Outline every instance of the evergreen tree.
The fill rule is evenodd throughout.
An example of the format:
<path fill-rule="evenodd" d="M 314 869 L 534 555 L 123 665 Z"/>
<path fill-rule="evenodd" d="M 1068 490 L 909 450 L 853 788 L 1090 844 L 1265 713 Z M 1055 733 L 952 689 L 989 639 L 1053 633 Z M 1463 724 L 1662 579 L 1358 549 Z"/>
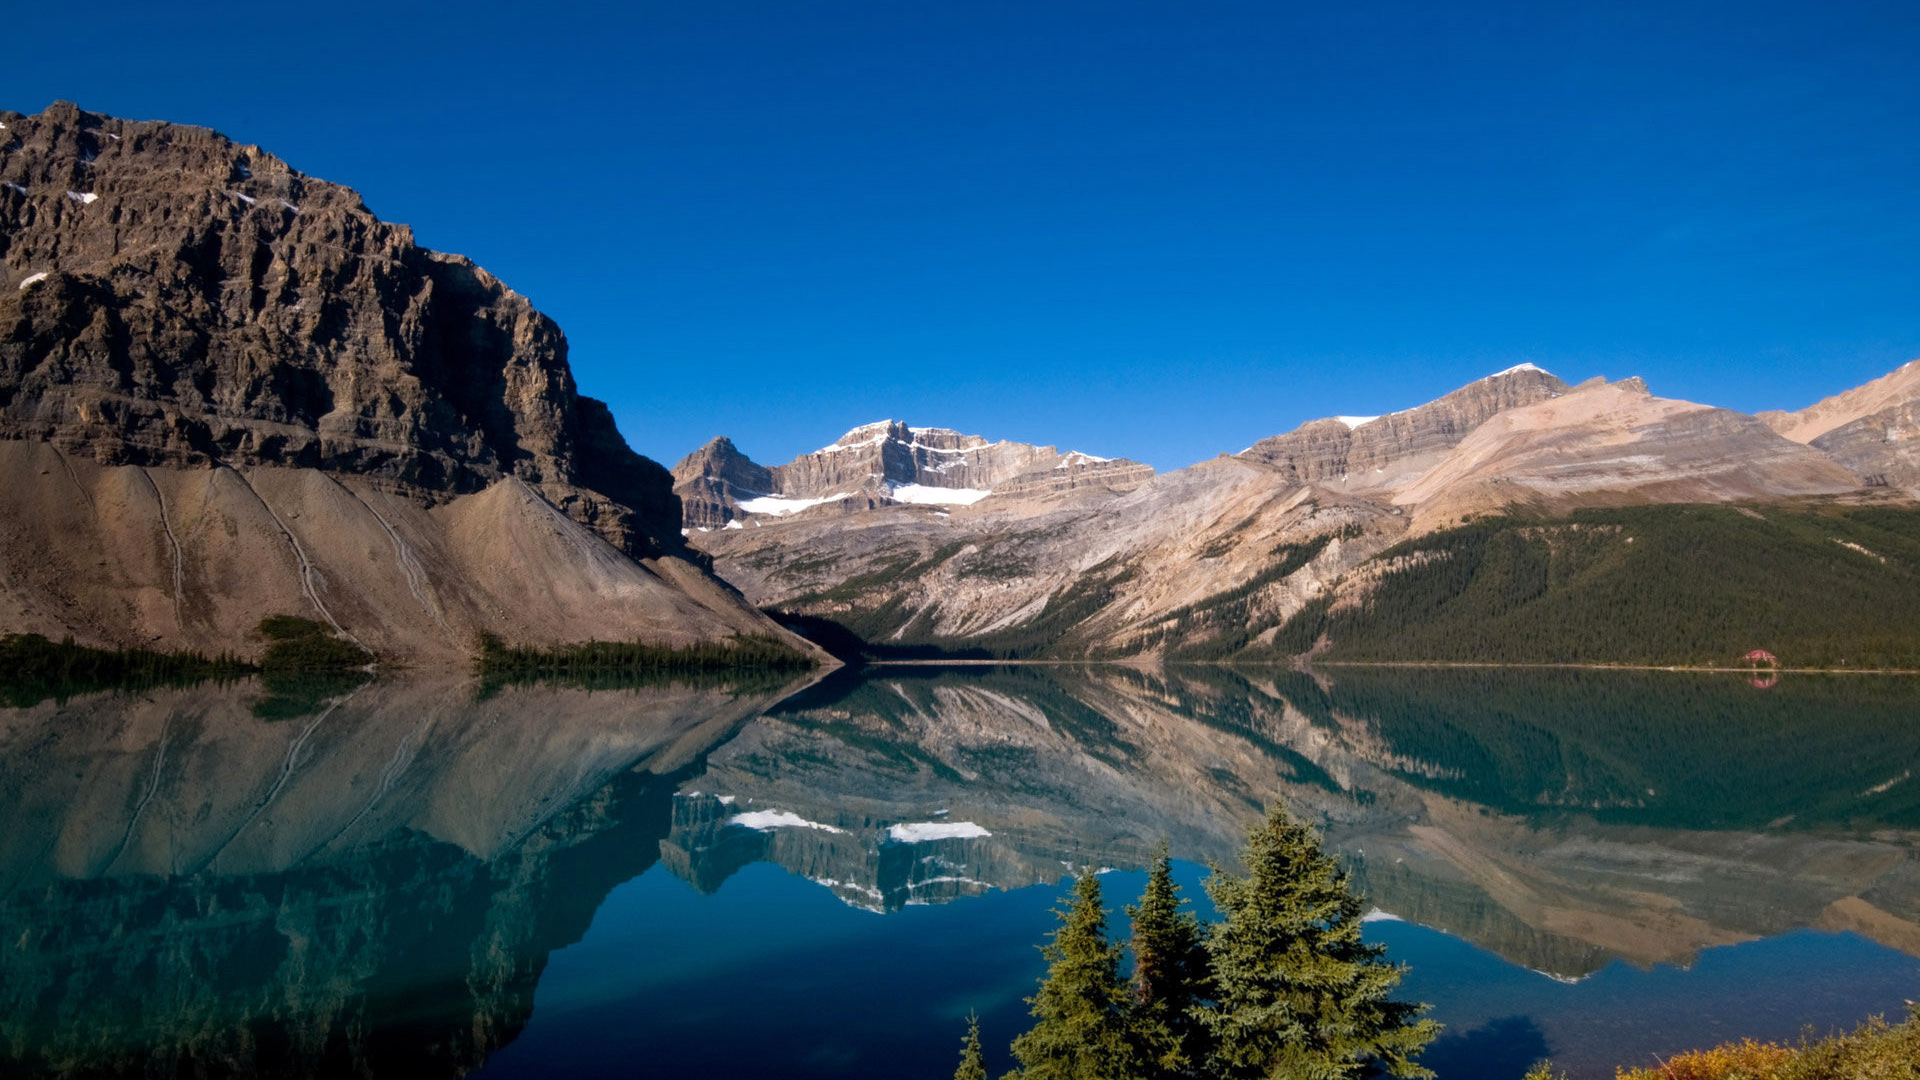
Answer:
<path fill-rule="evenodd" d="M 1332 857 L 1323 852 L 1314 833 L 1276 807 L 1263 824 L 1250 830 L 1244 860 L 1248 876 L 1239 879 L 1215 870 L 1206 887 L 1224 920 L 1207 935 L 1215 1004 L 1198 1014 L 1212 1039 L 1208 1071 L 1226 1080 L 1341 1080 L 1376 1075 L 1376 1065 L 1400 1077 L 1432 1077 L 1413 1058 L 1440 1030 L 1436 1022 L 1419 1018 L 1425 1007 L 1389 999 L 1406 970 L 1384 960 L 1384 947 L 1366 944 L 1361 937 L 1361 901 Z"/>
<path fill-rule="evenodd" d="M 1174 1077 L 1188 1074 L 1197 1061 L 1204 1059 L 1203 1036 L 1194 1013 L 1195 1005 L 1206 996 L 1207 965 L 1202 924 L 1184 908 L 1186 902 L 1173 882 L 1167 848 L 1162 843 L 1139 903 L 1127 909 L 1132 922 L 1133 971 L 1131 980 L 1134 999 L 1129 1024 L 1145 1077 Z"/>
<path fill-rule="evenodd" d="M 1023 1080 L 1134 1080 L 1139 1076 L 1127 1037 L 1128 989 L 1119 976 L 1120 947 L 1108 941 L 1100 885 L 1093 873 L 1079 877 L 1070 906 L 1056 912 L 1061 922 L 1043 953 L 1050 967 L 1037 992 L 1028 1001 L 1036 1024 L 1011 1044 Z"/>
<path fill-rule="evenodd" d="M 954 1080 L 987 1080 L 987 1073 L 981 1048 L 977 1015 L 970 1014 L 968 1020 L 968 1031 L 964 1040 L 960 1063 L 954 1075 Z"/>

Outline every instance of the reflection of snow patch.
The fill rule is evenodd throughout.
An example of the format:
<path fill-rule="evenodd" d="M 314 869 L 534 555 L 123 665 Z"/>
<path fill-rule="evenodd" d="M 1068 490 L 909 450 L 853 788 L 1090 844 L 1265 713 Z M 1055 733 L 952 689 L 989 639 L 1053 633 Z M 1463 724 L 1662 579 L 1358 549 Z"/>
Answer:
<path fill-rule="evenodd" d="M 987 829 L 972 822 L 927 822 L 895 824 L 889 827 L 888 836 L 890 840 L 903 843 L 914 843 L 945 839 L 959 839 L 988 837 L 992 835 Z"/>
<path fill-rule="evenodd" d="M 780 828 L 810 828 L 836 834 L 845 833 L 842 829 L 810 821 L 790 812 L 773 810 L 744 812 L 727 819 L 725 825 L 735 825 L 759 831 L 765 831 Z"/>

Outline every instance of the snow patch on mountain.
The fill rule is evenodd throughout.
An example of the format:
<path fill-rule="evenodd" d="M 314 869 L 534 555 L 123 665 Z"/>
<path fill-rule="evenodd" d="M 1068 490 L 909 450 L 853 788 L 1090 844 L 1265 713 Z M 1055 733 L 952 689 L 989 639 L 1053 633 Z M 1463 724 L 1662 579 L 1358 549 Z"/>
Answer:
<path fill-rule="evenodd" d="M 991 490 L 966 488 L 946 488 L 915 484 L 897 485 L 889 484 L 890 494 L 896 502 L 938 505 L 970 505 L 992 494 Z"/>

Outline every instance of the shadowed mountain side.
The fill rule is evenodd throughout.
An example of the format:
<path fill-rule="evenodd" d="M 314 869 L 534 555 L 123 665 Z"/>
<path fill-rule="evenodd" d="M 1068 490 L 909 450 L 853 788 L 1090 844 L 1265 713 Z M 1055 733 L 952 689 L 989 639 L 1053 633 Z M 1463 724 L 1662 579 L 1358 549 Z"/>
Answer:
<path fill-rule="evenodd" d="M 1158 675 L 1119 669 L 890 669 L 863 680 L 841 678 L 789 701 L 710 756 L 707 770 L 682 792 L 667 848 L 670 867 L 706 890 L 748 862 L 767 859 L 823 884 L 849 904 L 880 910 L 1057 880 L 1066 866 L 1140 866 L 1163 837 L 1183 860 L 1230 860 L 1245 826 L 1276 793 L 1325 830 L 1380 909 L 1458 934 L 1525 966 L 1574 979 L 1618 957 L 1638 964 L 1685 963 L 1699 949 L 1810 926 L 1855 928 L 1899 949 L 1920 941 L 1920 887 L 1911 796 L 1894 787 L 1863 795 L 1851 769 L 1865 743 L 1893 738 L 1888 760 L 1920 750 L 1920 730 L 1899 712 L 1899 694 L 1808 686 L 1771 699 L 1736 679 L 1678 686 L 1542 675 L 1507 693 L 1495 681 L 1426 681 L 1397 672 L 1323 686 L 1296 674 L 1261 683 L 1218 669 L 1171 669 Z M 1698 795 L 1668 786 L 1717 767 L 1732 723 L 1763 728 L 1753 762 Z M 1807 753 L 1808 723 L 1831 735 L 1831 753 Z M 1790 802 L 1825 808 L 1780 832 Z M 1614 734 L 1603 720 L 1646 717 Z M 1486 790 L 1462 788 L 1465 777 L 1485 777 Z M 1757 699 L 1763 713 L 1736 721 Z M 1646 741 L 1641 726 L 1670 735 Z M 1798 785 L 1775 779 L 1799 769 Z"/>
<path fill-rule="evenodd" d="M 108 118 L 59 102 L 37 117 L 6 111 L 0 174 L 0 588 L 0 632 L 32 631 L 98 646 L 257 652 L 247 635 L 262 614 L 293 613 L 330 623 L 390 660 L 439 663 L 469 656 L 479 629 L 525 645 L 637 636 L 674 645 L 782 632 L 708 575 L 684 544 L 668 472 L 627 448 L 604 405 L 578 394 L 559 327 L 471 261 L 418 247 L 409 228 L 380 221 L 352 190 L 305 176 L 271 155 L 200 128 Z"/>
<path fill-rule="evenodd" d="M 151 692 L 136 699 L 110 693 L 0 714 L 0 798 L 11 824 L 0 852 L 0 923 L 10 944 L 0 960 L 0 1071 L 71 1076 L 219 1075 L 229 1076 L 461 1076 L 522 1028 L 548 953 L 580 937 L 606 891 L 651 866 L 671 821 L 671 789 L 699 755 L 776 696 L 676 687 L 602 693 L 507 687 L 479 700 L 474 684 L 444 681 L 372 684 L 293 718 L 266 722 L 249 713 L 250 686 Z"/>

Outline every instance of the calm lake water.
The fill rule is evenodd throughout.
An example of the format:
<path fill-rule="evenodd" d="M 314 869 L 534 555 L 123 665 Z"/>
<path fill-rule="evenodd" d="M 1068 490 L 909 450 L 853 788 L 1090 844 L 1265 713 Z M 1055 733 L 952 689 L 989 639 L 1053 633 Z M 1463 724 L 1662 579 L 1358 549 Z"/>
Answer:
<path fill-rule="evenodd" d="M 806 687 L 482 685 L 456 677 L 291 686 L 238 683 L 85 695 L 0 709 L 0 1075 L 584 1076 L 948 1077 L 969 1011 L 1003 1069 L 1068 871 L 1099 870 L 1114 907 L 1134 899 L 1154 845 L 1169 842 L 1184 889 L 1204 912 L 1203 863 L 1230 860 L 1244 828 L 1273 798 L 1318 824 L 1368 894 L 1369 934 L 1411 967 L 1404 995 L 1429 1002 L 1448 1030 L 1425 1059 L 1448 1080 L 1508 1080 L 1545 1055 L 1579 1077 L 1733 1037 L 1787 1038 L 1902 1013 L 1920 978 L 1920 682 L 1891 678 L 1791 678 L 1765 689 L 1734 678 L 1668 674 L 1333 669 L 1321 673 L 1096 668 L 879 668 Z"/>

